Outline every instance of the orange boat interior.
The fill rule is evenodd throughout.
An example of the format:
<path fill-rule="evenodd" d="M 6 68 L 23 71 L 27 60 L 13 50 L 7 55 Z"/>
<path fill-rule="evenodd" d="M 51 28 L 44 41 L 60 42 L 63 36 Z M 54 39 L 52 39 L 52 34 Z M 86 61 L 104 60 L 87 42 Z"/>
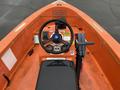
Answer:
<path fill-rule="evenodd" d="M 35 44 L 34 40 L 34 36 L 38 34 L 40 28 L 46 21 L 54 19 L 58 19 L 64 16 L 67 22 L 70 26 L 71 26 L 74 33 L 74 35 L 78 33 L 85 33 L 86 39 L 88 41 L 92 41 L 96 44 L 87 47 L 85 55 L 83 58 L 82 64 L 82 68 L 80 72 L 80 76 L 79 83 L 81 90 L 113 90 L 111 89 L 119 90 L 120 88 L 120 79 L 118 78 L 120 75 L 120 56 L 119 54 L 120 50 L 117 50 L 120 46 L 106 31 L 93 20 L 88 16 L 74 7 L 66 3 L 52 3 L 34 13 L 26 19 L 21 23 L 6 36 L 0 43 L 0 90 L 35 90 L 38 78 L 41 65 L 41 63 L 47 59 L 48 58 L 65 58 L 66 60 L 73 61 L 75 66 L 76 64 L 76 57 L 75 38 L 68 52 L 60 54 L 52 54 L 48 53 L 42 48 L 40 44 Z M 14 55 L 15 56 L 17 61 L 16 62 L 12 68 L 8 68 L 5 63 L 3 59 L 3 58 L 8 50 L 11 50 Z M 46 27 L 49 29 L 54 25 L 50 25 Z M 71 55 L 71 51 L 73 52 Z"/>

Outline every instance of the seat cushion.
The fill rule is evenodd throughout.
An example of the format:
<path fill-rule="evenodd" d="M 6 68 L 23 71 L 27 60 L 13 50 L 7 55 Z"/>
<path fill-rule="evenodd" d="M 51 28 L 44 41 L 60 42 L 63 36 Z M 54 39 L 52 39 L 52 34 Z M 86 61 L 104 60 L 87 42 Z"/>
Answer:
<path fill-rule="evenodd" d="M 48 61 L 45 61 L 42 63 L 38 79 L 36 87 L 36 90 L 77 90 L 76 77 L 74 69 L 74 65 L 73 62 L 65 60 L 52 60 Z"/>

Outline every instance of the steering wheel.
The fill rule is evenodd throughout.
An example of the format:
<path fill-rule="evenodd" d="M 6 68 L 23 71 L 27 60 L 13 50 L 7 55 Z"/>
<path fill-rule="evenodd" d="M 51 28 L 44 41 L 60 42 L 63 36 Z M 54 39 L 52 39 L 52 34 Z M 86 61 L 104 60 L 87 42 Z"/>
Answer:
<path fill-rule="evenodd" d="M 58 19 L 53 19 L 51 20 L 50 20 L 44 23 L 41 27 L 39 31 L 39 40 L 40 44 L 45 51 L 49 53 L 56 54 L 64 53 L 68 51 L 69 51 L 69 49 L 71 46 L 74 39 L 74 36 L 73 31 L 71 27 L 68 23 Z M 70 33 L 70 40 L 68 41 L 63 40 L 63 37 L 59 30 L 58 25 L 55 23 L 58 22 L 64 24 L 67 28 L 68 26 L 68 29 Z M 55 29 L 51 36 L 51 37 L 48 38 L 48 40 L 43 40 L 42 36 L 44 35 L 42 35 L 45 27 L 49 24 L 52 23 L 54 23 L 55 25 Z"/>

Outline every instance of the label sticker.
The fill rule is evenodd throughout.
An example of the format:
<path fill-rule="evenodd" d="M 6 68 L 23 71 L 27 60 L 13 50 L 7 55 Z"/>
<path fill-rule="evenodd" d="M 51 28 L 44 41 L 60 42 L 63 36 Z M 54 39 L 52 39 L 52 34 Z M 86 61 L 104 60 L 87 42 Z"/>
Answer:
<path fill-rule="evenodd" d="M 68 41 L 70 41 L 71 38 L 69 36 L 65 36 L 64 35 L 63 40 Z"/>
<path fill-rule="evenodd" d="M 70 55 L 74 55 L 74 50 L 70 50 Z"/>
<path fill-rule="evenodd" d="M 35 44 L 39 44 L 39 36 L 38 35 L 34 35 L 34 42 Z"/>
<path fill-rule="evenodd" d="M 10 70 L 11 70 L 17 61 L 17 60 L 11 49 L 9 48 L 4 54 L 1 58 L 6 67 Z"/>

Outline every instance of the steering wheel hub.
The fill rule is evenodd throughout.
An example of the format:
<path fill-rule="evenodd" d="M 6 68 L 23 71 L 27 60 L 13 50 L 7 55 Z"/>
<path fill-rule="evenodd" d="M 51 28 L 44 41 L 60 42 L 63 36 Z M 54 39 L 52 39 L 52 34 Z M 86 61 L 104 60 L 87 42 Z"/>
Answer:
<path fill-rule="evenodd" d="M 62 40 L 62 36 L 63 35 L 59 34 L 56 33 L 52 35 L 52 41 L 55 43 L 60 43 Z"/>

